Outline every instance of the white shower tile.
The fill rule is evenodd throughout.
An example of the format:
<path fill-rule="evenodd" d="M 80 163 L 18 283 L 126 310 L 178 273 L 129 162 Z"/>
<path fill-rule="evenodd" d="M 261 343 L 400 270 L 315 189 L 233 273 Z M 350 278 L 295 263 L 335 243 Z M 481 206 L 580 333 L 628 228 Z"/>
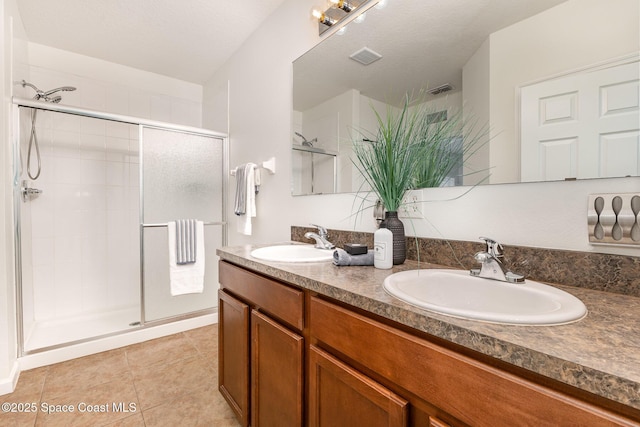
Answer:
<path fill-rule="evenodd" d="M 102 185 L 106 184 L 106 161 L 100 160 L 87 159 L 83 159 L 81 162 L 81 180 L 84 184 L 89 185 Z"/>
<path fill-rule="evenodd" d="M 79 133 L 74 131 L 54 130 L 52 134 L 52 155 L 59 157 L 66 157 L 79 158 L 79 150 L 80 142 Z"/>
<path fill-rule="evenodd" d="M 107 203 L 107 199 L 106 186 L 102 185 L 85 185 L 82 192 L 83 196 L 82 201 L 82 210 L 92 212 L 102 212 L 106 210 Z"/>
<path fill-rule="evenodd" d="M 171 97 L 166 96 L 162 95 L 151 95 L 150 100 L 150 118 L 153 120 L 168 122 L 171 122 L 172 116 Z"/>
<path fill-rule="evenodd" d="M 82 263 L 83 267 L 97 271 L 101 274 L 105 273 L 107 269 L 107 264 L 106 260 L 107 254 L 107 238 L 105 234 L 100 235 L 90 236 L 83 236 L 81 240 L 82 254 Z"/>
<path fill-rule="evenodd" d="M 106 108 L 106 101 L 107 85 L 92 79 L 82 79 L 81 83 L 82 89 L 80 92 L 82 106 L 86 108 L 100 111 L 104 111 Z"/>
<path fill-rule="evenodd" d="M 141 90 L 135 88 L 130 90 L 129 95 L 129 114 L 136 117 L 145 118 L 150 118 L 151 104 L 150 98 L 150 94 Z"/>
<path fill-rule="evenodd" d="M 106 279 L 102 278 L 105 283 L 96 283 L 94 282 L 89 285 L 83 283 L 82 294 L 82 305 L 85 312 L 105 311 L 110 308 L 108 302 L 108 293 Z"/>
<path fill-rule="evenodd" d="M 49 208 L 45 209 L 35 205 L 32 200 L 31 220 L 31 230 L 33 238 L 45 238 L 54 236 L 54 218 L 53 209 Z"/>
<path fill-rule="evenodd" d="M 89 210 L 81 211 L 81 235 L 84 237 L 100 238 L 106 236 L 107 230 L 106 211 Z"/>
<path fill-rule="evenodd" d="M 105 160 L 106 156 L 106 144 L 104 135 L 80 134 L 80 154 L 82 159 Z"/>
<path fill-rule="evenodd" d="M 76 210 L 70 210 L 66 211 L 56 211 L 54 219 L 54 236 L 55 238 L 71 236 L 78 237 L 82 236 L 81 219 L 82 219 L 81 212 Z"/>
<path fill-rule="evenodd" d="M 60 184 L 75 184 L 79 182 L 81 178 L 81 168 L 82 162 L 80 158 L 62 157 L 53 157 L 51 161 L 53 168 L 53 182 Z"/>
<path fill-rule="evenodd" d="M 128 195 L 127 188 L 121 185 L 110 185 L 106 187 L 107 203 L 107 211 L 122 211 L 127 210 L 128 206 Z"/>
<path fill-rule="evenodd" d="M 130 163 L 129 166 L 129 185 L 132 187 L 139 187 L 140 185 L 140 169 L 139 164 L 135 163 Z"/>
<path fill-rule="evenodd" d="M 82 208 L 82 204 L 83 194 L 81 186 L 77 183 L 60 183 L 54 185 L 55 198 L 54 199 L 54 211 L 56 215 L 60 214 L 64 214 L 69 211 L 78 210 Z"/>
<path fill-rule="evenodd" d="M 81 117 L 79 129 L 82 134 L 102 135 L 103 137 L 106 133 L 106 122 L 105 120 L 88 117 Z"/>
<path fill-rule="evenodd" d="M 106 135 L 112 137 L 128 139 L 130 131 L 130 127 L 135 126 L 130 124 L 111 121 L 106 123 Z"/>
<path fill-rule="evenodd" d="M 80 265 L 82 254 L 82 239 L 79 234 L 76 236 L 58 236 L 55 238 L 54 249 L 54 259 L 56 263 L 65 262 L 73 262 L 77 265 Z"/>
<path fill-rule="evenodd" d="M 54 264 L 46 265 L 35 266 L 33 269 L 33 284 L 34 312 L 35 320 L 42 320 L 51 318 L 55 316 L 56 312 L 55 299 L 56 301 L 56 291 L 54 279 Z"/>
<path fill-rule="evenodd" d="M 129 91 L 123 86 L 110 85 L 110 86 L 106 93 L 105 106 L 106 111 L 112 113 L 125 115 L 129 115 Z"/>
<path fill-rule="evenodd" d="M 54 244 L 55 242 L 53 237 L 32 237 L 32 265 L 35 266 L 49 265 L 53 265 L 54 261 Z"/>
<path fill-rule="evenodd" d="M 202 122 L 202 113 L 201 104 L 195 102 L 173 98 L 171 101 L 171 111 L 170 122 L 188 126 L 200 127 Z"/>
<path fill-rule="evenodd" d="M 69 114 L 55 113 L 52 117 L 52 127 L 54 131 L 78 132 L 80 128 L 80 124 L 83 118 L 84 117 Z"/>
<path fill-rule="evenodd" d="M 122 138 L 107 136 L 106 139 L 106 159 L 110 161 L 118 161 L 123 162 L 127 161 L 127 157 L 129 156 L 129 140 L 126 138 Z"/>
<path fill-rule="evenodd" d="M 106 164 L 106 181 L 109 185 L 113 185 L 122 186 L 127 185 L 129 181 L 129 168 L 127 163 L 121 162 L 108 161 Z"/>
<path fill-rule="evenodd" d="M 81 271 L 78 264 L 74 262 L 64 262 L 62 263 L 56 263 L 54 270 L 54 281 L 56 289 L 55 301 L 56 307 L 56 315 L 63 317 L 81 313 L 82 312 L 81 281 Z"/>

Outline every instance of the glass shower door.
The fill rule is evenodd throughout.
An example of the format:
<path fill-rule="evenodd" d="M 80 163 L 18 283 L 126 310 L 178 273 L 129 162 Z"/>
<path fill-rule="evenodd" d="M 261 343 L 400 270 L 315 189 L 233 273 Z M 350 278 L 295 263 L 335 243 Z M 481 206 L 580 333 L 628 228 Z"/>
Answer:
<path fill-rule="evenodd" d="M 224 233 L 223 208 L 224 139 L 215 136 L 141 126 L 141 244 L 141 266 L 143 309 L 143 322 L 150 322 L 184 315 L 217 307 L 218 275 L 216 249 L 222 245 Z M 180 219 L 196 219 L 204 222 L 204 292 L 194 293 L 172 296 L 169 269 L 168 222 Z"/>

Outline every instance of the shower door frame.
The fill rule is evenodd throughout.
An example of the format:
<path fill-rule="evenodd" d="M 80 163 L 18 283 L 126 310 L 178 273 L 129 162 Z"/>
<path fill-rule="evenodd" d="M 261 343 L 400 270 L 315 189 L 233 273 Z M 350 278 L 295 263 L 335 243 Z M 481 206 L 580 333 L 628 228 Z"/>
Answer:
<path fill-rule="evenodd" d="M 18 357 L 33 354 L 130 332 L 152 326 L 156 326 L 213 312 L 214 309 L 201 310 L 147 322 L 144 315 L 144 265 L 143 230 L 145 226 L 159 226 L 159 224 L 150 224 L 146 225 L 142 222 L 143 204 L 143 184 L 141 179 L 139 191 L 140 209 L 140 324 L 132 328 L 41 348 L 25 352 L 24 321 L 23 317 L 22 250 L 21 227 L 21 208 L 22 198 L 20 185 L 21 175 L 20 159 L 21 153 L 20 136 L 20 107 L 25 107 L 134 125 L 139 126 L 139 145 L 142 146 L 142 132 L 144 127 L 153 128 L 220 139 L 222 143 L 222 161 L 221 222 L 208 222 L 207 225 L 220 225 L 222 234 L 222 246 L 227 245 L 228 233 L 228 225 L 226 203 L 228 195 L 229 169 L 229 139 L 227 134 L 200 128 L 175 124 L 106 112 L 16 97 L 12 97 L 12 127 L 13 169 L 12 173 L 13 197 L 13 234 L 15 258 L 14 263 L 14 277 L 16 288 L 16 328 Z M 141 156 L 138 172 L 142 175 L 142 166 L 143 160 Z"/>

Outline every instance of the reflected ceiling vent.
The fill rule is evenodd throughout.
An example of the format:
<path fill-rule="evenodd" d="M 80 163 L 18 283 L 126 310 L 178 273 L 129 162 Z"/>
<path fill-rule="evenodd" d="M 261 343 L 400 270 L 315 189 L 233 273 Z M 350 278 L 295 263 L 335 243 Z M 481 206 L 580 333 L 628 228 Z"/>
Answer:
<path fill-rule="evenodd" d="M 350 55 L 349 58 L 350 58 L 366 66 L 382 58 L 382 56 L 376 52 L 366 47 L 365 47 Z"/>
<path fill-rule="evenodd" d="M 428 93 L 432 95 L 436 95 L 450 91 L 455 88 L 452 85 L 447 83 L 431 89 L 427 90 L 427 94 Z"/>

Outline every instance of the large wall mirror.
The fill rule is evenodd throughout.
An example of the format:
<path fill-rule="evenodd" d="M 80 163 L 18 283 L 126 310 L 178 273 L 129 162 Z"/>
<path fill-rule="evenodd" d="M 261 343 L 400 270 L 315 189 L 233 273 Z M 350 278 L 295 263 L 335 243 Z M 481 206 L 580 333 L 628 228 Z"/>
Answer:
<path fill-rule="evenodd" d="M 457 110 L 487 124 L 491 130 L 490 141 L 467 162 L 488 171 L 488 176 L 453 179 L 446 184 L 506 183 L 630 176 L 640 176 L 640 91 L 639 87 L 640 17 L 638 0 L 473 0 L 426 2 L 418 0 L 389 0 L 384 8 L 370 7 L 362 23 L 352 22 L 342 31 L 331 35 L 293 63 L 292 191 L 294 195 L 359 191 L 362 182 L 351 162 L 351 146 L 362 130 L 375 132 L 376 124 L 373 108 L 382 112 L 408 92 L 448 85 L 451 89 L 427 97 L 437 111 Z M 374 59 L 382 56 L 367 66 L 349 57 L 354 54 Z"/>

